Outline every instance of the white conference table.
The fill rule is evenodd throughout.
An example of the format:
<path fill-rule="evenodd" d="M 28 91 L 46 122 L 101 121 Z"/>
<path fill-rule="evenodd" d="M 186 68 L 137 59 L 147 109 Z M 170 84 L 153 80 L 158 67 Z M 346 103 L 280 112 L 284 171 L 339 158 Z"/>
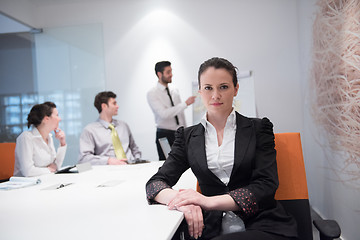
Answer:
<path fill-rule="evenodd" d="M 163 205 L 148 205 L 146 199 L 145 184 L 163 162 L 157 161 L 152 163 L 118 166 L 93 166 L 93 169 L 82 173 L 58 174 L 51 174 L 40 176 L 41 184 L 20 189 L 10 190 L 0 190 L 0 239 L 9 240 L 38 239 L 36 240 L 49 239 L 55 240 L 72 239 L 152 239 L 156 240 L 171 239 L 183 218 L 183 213 L 173 210 L 169 210 Z M 196 179 L 189 169 L 174 188 L 196 188 Z M 44 189 L 61 184 L 74 183 L 59 189 Z M 110 186 L 104 187 L 97 187 L 103 184 Z"/>

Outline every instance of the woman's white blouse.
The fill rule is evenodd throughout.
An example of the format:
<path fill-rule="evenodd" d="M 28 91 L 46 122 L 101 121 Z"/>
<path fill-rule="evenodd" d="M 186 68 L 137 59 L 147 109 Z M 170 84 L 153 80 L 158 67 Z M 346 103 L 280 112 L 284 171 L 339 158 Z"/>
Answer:
<path fill-rule="evenodd" d="M 235 139 L 236 127 L 236 117 L 234 109 L 229 116 L 228 116 L 223 135 L 223 140 L 220 146 L 218 144 L 217 133 L 215 127 L 211 123 L 207 121 L 206 115 L 201 119 L 201 123 L 205 129 L 205 145 L 207 160 L 208 167 L 226 186 L 229 182 L 234 162 Z"/>
<path fill-rule="evenodd" d="M 20 134 L 16 140 L 15 159 L 14 176 L 23 176 L 27 177 L 36 176 L 52 172 L 46 167 L 50 164 L 55 163 L 59 169 L 64 161 L 66 151 L 67 145 L 58 148 L 58 150 L 56 153 L 53 141 L 52 134 L 49 134 L 48 139 L 48 144 L 44 141 L 37 128 L 33 127 L 32 131 L 26 131 Z"/>

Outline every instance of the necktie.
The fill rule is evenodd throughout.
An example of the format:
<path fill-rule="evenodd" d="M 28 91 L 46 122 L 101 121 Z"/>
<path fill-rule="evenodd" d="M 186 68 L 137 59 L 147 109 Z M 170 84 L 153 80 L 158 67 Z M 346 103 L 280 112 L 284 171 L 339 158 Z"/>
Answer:
<path fill-rule="evenodd" d="M 171 96 L 169 90 L 167 86 L 166 88 L 165 88 L 170 99 L 171 105 L 174 106 L 174 104 Z M 179 124 L 178 116 L 176 114 L 175 119 L 178 126 Z"/>
<path fill-rule="evenodd" d="M 109 123 L 109 127 L 111 130 L 111 136 L 114 148 L 115 154 L 117 159 L 125 159 L 127 158 L 125 153 L 118 135 L 116 130 L 115 129 L 114 125 L 110 124 Z"/>

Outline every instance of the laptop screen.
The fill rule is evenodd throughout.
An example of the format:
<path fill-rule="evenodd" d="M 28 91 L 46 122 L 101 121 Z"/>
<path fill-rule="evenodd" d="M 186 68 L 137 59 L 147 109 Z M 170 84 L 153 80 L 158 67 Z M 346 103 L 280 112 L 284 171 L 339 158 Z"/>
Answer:
<path fill-rule="evenodd" d="M 166 137 L 158 139 L 159 142 L 163 152 L 166 158 L 168 157 L 168 153 L 170 152 L 171 148 L 167 138 Z"/>

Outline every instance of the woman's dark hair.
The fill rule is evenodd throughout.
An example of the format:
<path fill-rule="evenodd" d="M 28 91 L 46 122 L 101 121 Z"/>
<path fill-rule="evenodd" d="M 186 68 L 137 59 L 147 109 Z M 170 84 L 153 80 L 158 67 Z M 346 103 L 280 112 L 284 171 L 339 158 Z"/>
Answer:
<path fill-rule="evenodd" d="M 56 105 L 52 102 L 45 102 L 43 103 L 34 105 L 30 111 L 27 118 L 27 125 L 29 129 L 31 125 L 34 125 L 36 127 L 40 125 L 45 116 L 51 116 L 52 113 L 54 108 L 56 108 Z"/>
<path fill-rule="evenodd" d="M 216 57 L 210 58 L 212 59 L 207 60 L 203 63 L 201 65 L 198 72 L 198 85 L 200 90 L 200 78 L 201 74 L 207 70 L 208 68 L 213 67 L 216 69 L 225 69 L 232 77 L 232 78 L 234 86 L 235 88 L 238 82 L 237 75 L 237 69 L 232 63 L 227 60 L 223 58 Z"/>
<path fill-rule="evenodd" d="M 112 98 L 116 98 L 116 94 L 110 91 L 103 91 L 105 92 L 101 92 L 96 95 L 94 101 L 94 105 L 100 114 L 102 111 L 102 107 L 100 106 L 104 103 L 108 105 L 109 99 Z"/>

